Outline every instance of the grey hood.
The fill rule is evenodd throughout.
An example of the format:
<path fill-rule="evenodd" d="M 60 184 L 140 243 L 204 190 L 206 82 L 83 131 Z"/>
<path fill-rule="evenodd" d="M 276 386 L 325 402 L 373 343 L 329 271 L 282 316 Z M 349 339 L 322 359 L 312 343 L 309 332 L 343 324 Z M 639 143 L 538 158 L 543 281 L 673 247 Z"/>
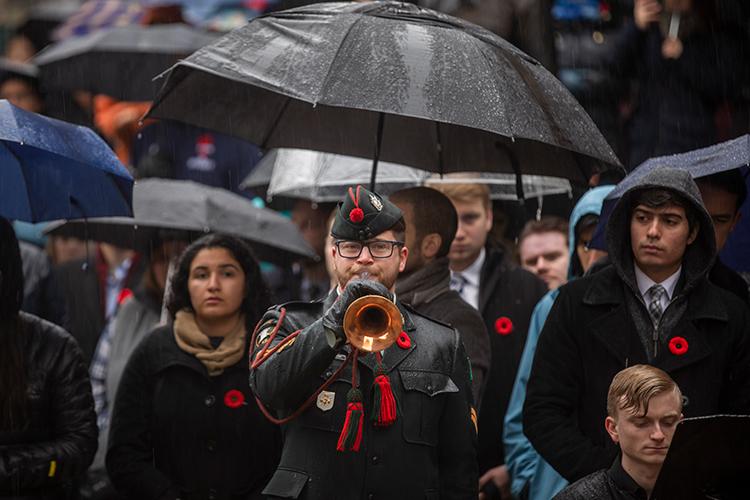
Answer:
<path fill-rule="evenodd" d="M 683 260 L 682 269 L 685 281 L 683 291 L 687 291 L 694 286 L 696 282 L 707 274 L 716 255 L 716 249 L 713 223 L 703 204 L 700 193 L 689 172 L 671 168 L 660 168 L 652 171 L 624 193 L 615 206 L 609 219 L 606 230 L 606 236 L 610 259 L 622 279 L 636 292 L 638 291 L 634 278 L 633 261 L 630 238 L 630 206 L 635 192 L 651 188 L 665 188 L 679 193 L 694 206 L 698 214 L 699 230 L 695 241 L 687 247 Z"/>

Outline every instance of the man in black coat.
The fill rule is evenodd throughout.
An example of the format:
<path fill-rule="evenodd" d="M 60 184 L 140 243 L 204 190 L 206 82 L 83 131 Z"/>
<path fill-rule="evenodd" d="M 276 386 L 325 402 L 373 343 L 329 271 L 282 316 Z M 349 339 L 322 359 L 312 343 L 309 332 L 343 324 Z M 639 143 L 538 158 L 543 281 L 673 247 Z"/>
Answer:
<path fill-rule="evenodd" d="M 747 196 L 747 188 L 743 177 L 738 168 L 694 179 L 701 193 L 702 200 L 712 220 L 716 239 L 717 252 L 721 252 L 729 236 L 741 218 L 741 208 Z M 724 264 L 717 255 L 714 265 L 709 272 L 709 280 L 715 284 L 734 293 L 744 301 L 750 304 L 750 295 L 748 291 L 748 283 L 737 273 Z"/>
<path fill-rule="evenodd" d="M 483 320 L 476 309 L 464 301 L 456 291 L 450 289 L 450 274 L 448 253 L 457 229 L 457 214 L 450 200 L 437 190 L 425 187 L 417 187 L 398 191 L 388 198 L 402 210 L 406 225 L 405 242 L 410 251 L 405 270 L 399 275 L 396 285 L 396 293 L 399 300 L 415 308 L 420 313 L 456 328 L 459 333 L 470 360 L 471 367 L 473 396 L 477 407 L 481 406 L 481 398 L 490 364 L 490 351 L 489 340 Z"/>
<path fill-rule="evenodd" d="M 545 283 L 531 273 L 520 268 L 507 257 L 504 250 L 487 244 L 488 237 L 493 221 L 488 186 L 476 184 L 438 184 L 434 186 L 447 195 L 456 209 L 459 220 L 458 229 L 449 254 L 452 281 L 451 285 L 471 305 L 478 309 L 484 320 L 491 347 L 491 365 L 479 413 L 478 436 L 480 477 L 480 488 L 485 489 L 490 498 L 497 498 L 498 492 L 489 492 L 493 484 L 506 498 L 509 494 L 509 477 L 504 462 L 503 423 L 524 345 L 532 312 L 537 303 L 547 291 Z"/>
<path fill-rule="evenodd" d="M 331 233 L 336 240 L 331 250 L 338 284 L 323 302 L 291 303 L 270 309 L 262 318 L 253 345 L 250 385 L 259 400 L 286 419 L 281 463 L 263 493 L 273 498 L 335 499 L 350 500 L 361 498 L 419 498 L 468 499 L 477 497 L 476 431 L 467 357 L 457 330 L 433 321 L 405 306 L 392 295 L 396 279 L 407 263 L 408 250 L 404 245 L 404 224 L 401 211 L 387 200 L 358 186 L 350 190 L 338 209 Z M 344 314 L 355 299 L 367 295 L 378 295 L 394 304 L 403 322 L 397 342 L 378 352 L 363 352 L 349 346 L 343 326 Z M 364 337 L 378 342 L 379 336 Z"/>
<path fill-rule="evenodd" d="M 610 465 L 617 452 L 601 423 L 606 416 L 605 405 L 609 380 L 622 368 L 636 364 L 651 364 L 667 372 L 683 391 L 685 417 L 725 413 L 747 413 L 750 409 L 750 314 L 746 305 L 733 294 L 711 283 L 706 277 L 716 255 L 712 220 L 703 206 L 699 191 L 688 172 L 665 168 L 651 172 L 618 200 L 607 225 L 607 241 L 612 265 L 592 275 L 563 286 L 541 333 L 527 390 L 523 429 L 537 451 L 570 482 Z"/>

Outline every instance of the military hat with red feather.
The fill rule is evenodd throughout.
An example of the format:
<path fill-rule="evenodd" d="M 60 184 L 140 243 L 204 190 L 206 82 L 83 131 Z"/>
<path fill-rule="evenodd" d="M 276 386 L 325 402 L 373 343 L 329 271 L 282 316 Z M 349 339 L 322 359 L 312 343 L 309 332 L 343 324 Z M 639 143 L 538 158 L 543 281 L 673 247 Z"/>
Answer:
<path fill-rule="evenodd" d="M 379 234 L 391 228 L 401 220 L 403 215 L 399 208 L 385 198 L 358 185 L 356 188 L 350 187 L 343 201 L 339 204 L 331 232 L 334 238 L 344 240 L 363 241 L 374 238 Z"/>

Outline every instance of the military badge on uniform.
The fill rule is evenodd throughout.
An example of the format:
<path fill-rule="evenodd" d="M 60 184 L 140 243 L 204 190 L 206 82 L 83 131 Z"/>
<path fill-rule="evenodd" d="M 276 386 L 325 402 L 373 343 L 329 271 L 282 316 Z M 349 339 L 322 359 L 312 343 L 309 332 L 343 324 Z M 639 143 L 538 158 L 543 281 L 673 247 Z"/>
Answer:
<path fill-rule="evenodd" d="M 369 196 L 370 201 L 373 207 L 379 212 L 383 209 L 383 205 L 379 198 L 378 197 L 371 193 Z"/>
<path fill-rule="evenodd" d="M 273 325 L 270 325 L 258 333 L 256 341 L 256 347 L 261 347 L 267 342 L 270 337 L 271 333 L 273 330 Z"/>
<path fill-rule="evenodd" d="M 322 411 L 328 411 L 332 409 L 334 404 L 335 398 L 335 392 L 329 391 L 321 391 L 317 398 L 317 407 Z"/>

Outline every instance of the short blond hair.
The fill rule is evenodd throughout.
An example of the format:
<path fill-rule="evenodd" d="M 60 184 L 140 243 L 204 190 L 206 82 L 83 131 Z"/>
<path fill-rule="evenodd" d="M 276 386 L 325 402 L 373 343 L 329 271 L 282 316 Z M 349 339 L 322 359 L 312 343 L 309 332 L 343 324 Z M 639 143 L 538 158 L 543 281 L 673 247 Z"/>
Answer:
<path fill-rule="evenodd" d="M 472 183 L 427 183 L 428 187 L 435 189 L 441 192 L 452 201 L 457 202 L 469 203 L 480 200 L 487 210 L 491 211 L 490 191 L 488 186 L 484 184 Z"/>
<path fill-rule="evenodd" d="M 640 410 L 644 417 L 648 412 L 648 407 L 652 398 L 664 393 L 675 392 L 680 400 L 680 412 L 682 408 L 682 395 L 680 389 L 671 377 L 661 369 L 648 365 L 638 364 L 625 369 L 617 373 L 613 379 L 609 388 L 607 399 L 607 412 L 610 417 L 616 417 L 619 410 L 628 410 L 635 414 Z"/>

